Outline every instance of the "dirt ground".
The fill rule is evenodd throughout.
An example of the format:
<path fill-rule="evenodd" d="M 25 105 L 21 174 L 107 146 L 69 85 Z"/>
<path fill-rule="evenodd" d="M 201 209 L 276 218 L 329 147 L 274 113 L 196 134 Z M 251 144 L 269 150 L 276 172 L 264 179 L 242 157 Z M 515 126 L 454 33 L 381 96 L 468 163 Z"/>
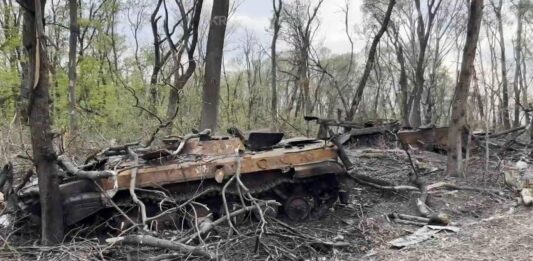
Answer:
<path fill-rule="evenodd" d="M 445 190 L 431 194 L 428 204 L 431 209 L 449 214 L 453 223 L 461 229 L 458 233 L 446 232 L 437 233 L 433 238 L 418 244 L 400 249 L 394 249 L 387 243 L 393 239 L 414 233 L 419 227 L 392 223 L 385 215 L 395 212 L 403 214 L 418 215 L 415 203 L 418 193 L 396 192 L 385 192 L 358 185 L 354 186 L 351 197 L 353 212 L 340 209 L 333 212 L 333 216 L 342 219 L 344 223 L 352 223 L 357 224 L 360 241 L 358 247 L 359 252 L 346 255 L 340 254 L 334 258 L 341 260 L 361 259 L 366 260 L 533 260 L 533 246 L 530 242 L 533 237 L 532 217 L 528 208 L 516 204 L 513 193 L 504 187 L 499 169 L 509 167 L 493 163 L 489 164 L 489 173 L 484 175 L 485 161 L 474 156 L 470 164 L 466 179 L 445 177 L 442 170 L 445 168 L 446 156 L 426 151 L 412 151 L 412 156 L 421 173 L 431 173 L 422 176 L 427 185 L 441 180 L 461 184 L 467 183 L 472 186 L 497 188 L 504 192 L 500 194 L 492 194 L 467 191 Z M 412 170 L 403 150 L 349 150 L 350 157 L 362 174 L 401 184 L 408 184 L 408 173 Z"/>
<path fill-rule="evenodd" d="M 383 246 L 366 255 L 365 260 L 533 260 L 533 245 L 530 243 L 533 239 L 533 229 L 531 226 L 533 219 L 529 210 L 525 209 L 521 209 L 515 212 L 510 210 L 506 213 L 496 214 L 490 217 L 477 220 L 465 221 L 461 226 L 461 231 L 457 233 L 440 233 L 434 238 L 415 246 L 396 250 Z"/>

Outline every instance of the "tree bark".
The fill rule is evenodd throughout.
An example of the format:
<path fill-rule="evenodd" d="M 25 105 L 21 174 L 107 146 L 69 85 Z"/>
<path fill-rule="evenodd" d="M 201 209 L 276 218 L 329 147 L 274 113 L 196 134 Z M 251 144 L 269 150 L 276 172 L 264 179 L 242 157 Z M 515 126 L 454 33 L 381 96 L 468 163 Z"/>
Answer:
<path fill-rule="evenodd" d="M 174 86 L 170 88 L 166 115 L 167 121 L 170 121 L 169 125 L 166 129 L 167 135 L 172 135 L 173 122 L 177 114 L 180 96 L 179 92 L 183 89 L 190 78 L 194 73 L 197 67 L 197 64 L 194 57 L 198 40 L 198 34 L 199 24 L 201 16 L 201 12 L 203 4 L 203 0 L 196 0 L 192 17 L 189 25 L 184 26 L 184 34 L 181 38 L 181 42 L 176 46 L 171 38 L 168 27 L 168 20 L 165 20 L 165 31 L 167 35 L 167 40 L 171 46 L 173 54 L 172 55 L 174 59 Z M 186 49 L 188 62 L 187 69 L 180 73 L 180 69 L 181 55 Z M 186 15 L 184 10 L 182 10 L 182 16 Z M 189 38 L 192 38 L 189 44 Z"/>
<path fill-rule="evenodd" d="M 522 20 L 524 13 L 524 0 L 520 0 L 518 4 L 517 11 L 517 27 L 515 53 L 515 71 L 513 84 L 515 100 L 514 112 L 514 116 L 513 127 L 517 127 L 520 126 L 520 103 L 521 101 L 520 96 L 521 90 L 520 85 L 521 67 L 521 63 L 522 57 L 521 59 L 522 47 Z M 527 104 L 523 104 L 523 106 L 527 106 Z M 525 92 L 524 95 L 528 95 Z"/>
<path fill-rule="evenodd" d="M 68 74 L 69 82 L 68 80 L 69 102 L 70 130 L 75 131 L 77 130 L 76 111 L 76 80 L 77 76 L 76 69 L 77 39 L 79 34 L 78 21 L 77 23 L 78 5 L 78 0 L 69 0 L 70 31 L 69 42 L 69 53 L 68 70 Z"/>
<path fill-rule="evenodd" d="M 396 24 L 391 22 L 391 27 L 392 35 L 388 34 L 395 49 L 396 60 L 397 60 L 399 67 L 400 74 L 399 76 L 398 83 L 400 87 L 399 101 L 400 111 L 402 122 L 402 126 L 410 127 L 409 118 L 408 93 L 409 89 L 405 61 L 404 52 L 402 44 L 399 39 L 399 34 L 398 29 Z"/>
<path fill-rule="evenodd" d="M 493 8 L 497 19 L 498 25 L 499 40 L 500 50 L 500 55 L 502 84 L 502 117 L 503 124 L 505 129 L 511 128 L 509 110 L 508 80 L 507 77 L 506 55 L 505 46 L 505 40 L 503 32 L 502 9 L 502 4 L 503 6 L 502 0 L 499 0 L 498 7 L 492 3 Z"/>
<path fill-rule="evenodd" d="M 213 4 L 207 43 L 206 56 L 205 75 L 202 98 L 202 108 L 200 129 L 211 129 L 214 134 L 217 126 L 219 101 L 220 86 L 221 68 L 225 36 L 227 17 L 228 19 L 229 0 L 216 0 Z"/>
<path fill-rule="evenodd" d="M 158 86 L 157 88 L 158 76 L 160 71 L 162 67 L 161 48 L 160 50 L 161 40 L 158 31 L 158 27 L 157 23 L 160 18 L 158 14 L 163 0 L 158 0 L 156 7 L 152 13 L 150 21 L 151 21 L 151 26 L 153 38 L 154 48 L 154 64 L 151 75 L 150 79 L 149 96 L 149 108 L 152 113 L 156 113 L 157 108 Z"/>
<path fill-rule="evenodd" d="M 279 32 L 280 28 L 280 17 L 282 6 L 282 0 L 273 0 L 272 2 L 274 11 L 273 30 L 273 36 L 271 44 L 271 114 L 272 126 L 277 129 L 277 86 L 277 68 L 276 45 Z M 278 1 L 277 8 L 276 5 L 276 1 Z"/>
<path fill-rule="evenodd" d="M 422 124 L 421 107 L 422 94 L 424 89 L 425 60 L 426 52 L 434 20 L 442 0 L 427 0 L 430 1 L 427 8 L 428 16 L 428 21 L 426 26 L 425 24 L 419 0 L 415 0 L 415 4 L 418 16 L 417 17 L 417 36 L 419 44 L 419 50 L 416 64 L 414 85 L 415 85 L 410 102 L 410 113 L 409 117 L 410 125 L 414 127 L 418 127 Z"/>
<path fill-rule="evenodd" d="M 448 175 L 457 176 L 462 172 L 462 132 L 466 124 L 466 109 L 470 85 L 472 77 L 475 57 L 481 22 L 483 5 L 483 0 L 472 0 L 470 6 L 469 17 L 467 27 L 467 34 L 465 46 L 463 52 L 461 70 L 458 83 L 455 89 L 453 105 L 452 106 L 452 116 L 450 120 L 448 138 L 448 150 L 447 171 Z"/>
<path fill-rule="evenodd" d="M 63 212 L 59 190 L 58 168 L 56 162 L 56 156 L 52 142 L 52 136 L 50 123 L 49 100 L 49 67 L 46 47 L 44 35 L 44 19 L 43 17 L 45 1 L 37 0 L 28 0 L 23 2 L 24 6 L 23 9 L 27 12 L 24 16 L 24 39 L 29 41 L 23 43 L 29 56 L 28 71 L 29 79 L 27 88 L 31 91 L 30 96 L 30 100 L 28 108 L 33 157 L 34 162 L 38 175 L 41 210 L 41 228 L 42 244 L 49 245 L 59 243 L 62 241 L 64 233 L 63 218 Z"/>
<path fill-rule="evenodd" d="M 380 28 L 373 40 L 370 48 L 364 71 L 360 81 L 357 87 L 355 95 L 353 96 L 350 108 L 346 115 L 346 120 L 351 121 L 353 120 L 356 111 L 361 101 L 364 89 L 368 80 L 375 61 L 375 55 L 377 51 L 377 46 L 379 43 L 381 38 L 387 29 L 391 16 L 393 8 L 396 3 L 396 0 L 389 0 L 388 6 L 382 23 Z"/>

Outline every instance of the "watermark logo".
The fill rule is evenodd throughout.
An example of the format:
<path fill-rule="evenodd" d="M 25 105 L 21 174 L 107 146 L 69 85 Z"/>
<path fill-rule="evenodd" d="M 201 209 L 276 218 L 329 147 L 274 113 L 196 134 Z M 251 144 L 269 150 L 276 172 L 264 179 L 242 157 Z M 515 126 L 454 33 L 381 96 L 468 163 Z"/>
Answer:
<path fill-rule="evenodd" d="M 220 26 L 221 25 L 226 25 L 227 23 L 227 17 L 225 16 L 216 16 L 212 18 L 211 23 L 214 25 Z"/>

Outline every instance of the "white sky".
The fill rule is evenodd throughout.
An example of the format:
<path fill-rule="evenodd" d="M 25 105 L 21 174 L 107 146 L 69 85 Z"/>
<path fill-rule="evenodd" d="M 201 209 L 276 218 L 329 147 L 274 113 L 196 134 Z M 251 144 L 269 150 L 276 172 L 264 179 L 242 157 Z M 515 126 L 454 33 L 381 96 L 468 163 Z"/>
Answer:
<path fill-rule="evenodd" d="M 247 30 L 253 32 L 263 46 L 269 46 L 272 35 L 268 30 L 270 25 L 270 20 L 273 14 L 272 1 L 268 0 L 237 0 L 238 7 L 233 15 L 230 19 L 230 23 L 236 27 L 234 33 L 228 37 L 229 44 L 237 42 L 241 40 Z M 327 47 L 334 53 L 338 54 L 348 52 L 350 47 L 345 33 L 344 16 L 342 10 L 345 6 L 347 0 L 325 0 L 319 10 L 318 14 L 320 25 L 316 35 L 315 42 Z M 362 48 L 364 44 L 363 39 L 357 39 L 355 32 L 361 23 L 362 18 L 361 5 L 363 0 L 348 0 L 350 3 L 350 11 L 349 15 L 351 31 L 352 35 L 356 41 L 356 49 Z M 211 3 L 206 3 L 207 6 L 211 6 Z"/>
<path fill-rule="evenodd" d="M 272 0 L 231 0 L 229 5 L 237 7 L 229 18 L 229 25 L 226 33 L 225 54 L 225 62 L 230 71 L 236 65 L 232 63 L 233 58 L 242 55 L 242 46 L 247 34 L 251 33 L 257 40 L 260 49 L 268 51 L 272 37 L 272 33 L 269 29 L 273 13 Z M 349 18 L 350 32 L 355 43 L 354 51 L 358 52 L 364 48 L 366 39 L 360 33 L 356 33 L 361 26 L 363 16 L 361 6 L 363 0 L 324 0 L 318 13 L 319 26 L 314 39 L 314 47 L 327 47 L 333 55 L 350 52 L 350 45 L 345 33 L 344 16 L 343 10 L 347 1 L 350 2 Z M 151 48 L 153 40 L 151 29 L 149 23 L 149 15 L 153 6 L 149 5 L 144 14 L 143 24 L 139 30 L 139 43 L 141 47 Z M 125 33 L 127 49 L 126 53 L 132 55 L 134 49 L 133 32 L 125 13 L 123 19 L 119 26 L 119 31 Z M 213 0 L 204 0 L 202 15 L 202 19 L 209 19 Z M 278 43 L 278 51 L 283 51 L 288 46 L 279 38 Z M 135 20 L 136 10 L 135 8 L 130 15 L 131 20 Z M 316 3 L 317 0 L 301 0 Z"/>
<path fill-rule="evenodd" d="M 242 55 L 242 45 L 247 33 L 252 33 L 260 46 L 268 52 L 272 35 L 269 29 L 273 13 L 272 0 L 231 0 L 231 4 L 236 6 L 235 12 L 230 16 L 225 49 L 225 62 L 229 70 L 234 69 L 236 65 L 232 63 L 233 58 Z M 333 54 L 342 54 L 350 51 L 350 45 L 345 33 L 344 15 L 342 10 L 348 1 L 350 5 L 349 16 L 350 32 L 355 43 L 355 52 L 357 53 L 364 49 L 366 43 L 372 36 L 366 36 L 360 33 L 364 20 L 361 8 L 363 0 L 328 0 L 324 0 L 318 14 L 320 24 L 313 43 L 315 47 L 326 47 Z M 504 32 L 506 40 L 506 49 L 510 63 L 514 62 L 512 55 L 513 49 L 512 42 L 515 30 L 513 13 L 506 10 L 507 22 Z M 139 40 L 140 46 L 151 47 L 153 39 L 147 16 L 140 31 L 141 36 Z M 129 47 L 133 47 L 131 28 L 125 18 L 122 30 L 126 35 L 126 40 Z M 445 58 L 445 64 L 452 72 L 456 71 L 457 55 L 451 54 Z M 485 62 L 489 61 L 484 28 L 480 36 L 480 43 Z M 204 0 L 203 19 L 209 19 L 213 0 Z M 288 47 L 283 41 L 278 40 L 278 50 L 282 51 Z M 316 3 L 317 0 L 301 0 Z"/>

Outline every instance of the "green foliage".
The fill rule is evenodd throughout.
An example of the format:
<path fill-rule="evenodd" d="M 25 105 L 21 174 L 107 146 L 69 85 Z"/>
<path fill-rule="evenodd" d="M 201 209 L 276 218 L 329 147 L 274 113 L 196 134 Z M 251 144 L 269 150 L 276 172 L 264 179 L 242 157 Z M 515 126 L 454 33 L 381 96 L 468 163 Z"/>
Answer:
<path fill-rule="evenodd" d="M 83 35 L 83 50 L 77 50 L 84 55 L 77 57 L 76 109 L 79 125 L 79 133 L 84 139 L 101 141 L 115 139 L 120 143 L 145 138 L 151 135 L 161 122 L 144 110 L 150 110 L 164 123 L 167 119 L 168 99 L 175 69 L 171 60 L 165 61 L 158 77 L 156 104 L 150 104 L 150 79 L 154 62 L 153 40 L 147 19 L 141 20 L 139 44 L 137 51 L 131 33 L 136 13 L 141 9 L 152 10 L 154 2 L 142 2 L 142 8 L 120 1 L 82 0 L 78 22 Z M 270 60 L 264 47 L 253 41 L 236 47 L 225 56 L 225 66 L 221 81 L 218 131 L 222 133 L 228 128 L 234 126 L 244 129 L 280 127 L 288 136 L 313 135 L 317 132 L 316 125 L 307 123 L 302 119 L 305 114 L 301 89 L 297 83 L 295 60 L 298 54 L 297 50 L 278 50 L 278 122 L 272 122 L 270 114 L 271 95 Z M 366 57 L 366 52 L 355 53 L 350 67 L 350 54 L 333 55 L 328 49 L 313 46 L 313 59 L 320 60 L 322 69 L 309 60 L 309 92 L 314 105 L 312 114 L 319 117 L 336 118 L 337 109 L 345 110 L 341 97 L 349 102 L 355 91 Z M 56 17 L 47 16 L 47 21 L 55 20 L 60 26 L 47 24 L 48 47 L 53 67 L 50 92 L 54 129 L 67 130 L 69 126 L 68 64 L 68 1 L 59 1 Z M 358 110 L 357 119 L 396 117 L 392 110 L 399 108 L 397 65 L 395 59 L 395 48 L 384 43 L 380 48 L 379 66 L 383 67 L 383 78 L 378 80 L 373 71 L 365 89 L 362 104 Z M 20 62 L 25 59 L 21 44 L 21 24 L 5 34 L 0 34 L 0 120 L 4 122 L 14 116 L 21 81 Z M 203 71 L 203 60 L 197 52 L 195 59 L 198 63 L 196 71 L 179 93 L 178 113 L 173 122 L 173 133 L 178 134 L 186 133 L 199 126 L 202 105 Z M 434 110 L 440 112 L 435 117 L 438 123 L 445 123 L 447 107 L 454 81 L 447 70 L 439 68 L 434 92 L 437 98 Z M 168 43 L 162 40 L 161 51 L 163 57 L 169 50 Z M 367 17 L 380 4 L 365 10 Z M 281 35 L 279 41 L 289 41 L 290 35 Z M 245 56 L 244 48 L 249 48 L 249 57 Z M 199 43 L 205 49 L 205 38 Z M 413 54 L 405 50 L 407 58 Z M 14 56 L 18 50 L 22 57 Z M 175 38 L 179 31 L 182 27 L 177 27 Z M 162 39 L 164 34 L 159 27 Z M 90 10 L 94 12 L 89 19 Z M 167 133 L 162 130 L 160 136 Z M 375 22 L 373 17 L 368 22 Z"/>
<path fill-rule="evenodd" d="M 14 114 L 16 110 L 16 98 L 18 94 L 18 90 L 20 86 L 20 81 L 19 72 L 15 68 L 11 68 L 7 70 L 0 70 L 0 120 L 4 121 L 11 118 Z"/>

